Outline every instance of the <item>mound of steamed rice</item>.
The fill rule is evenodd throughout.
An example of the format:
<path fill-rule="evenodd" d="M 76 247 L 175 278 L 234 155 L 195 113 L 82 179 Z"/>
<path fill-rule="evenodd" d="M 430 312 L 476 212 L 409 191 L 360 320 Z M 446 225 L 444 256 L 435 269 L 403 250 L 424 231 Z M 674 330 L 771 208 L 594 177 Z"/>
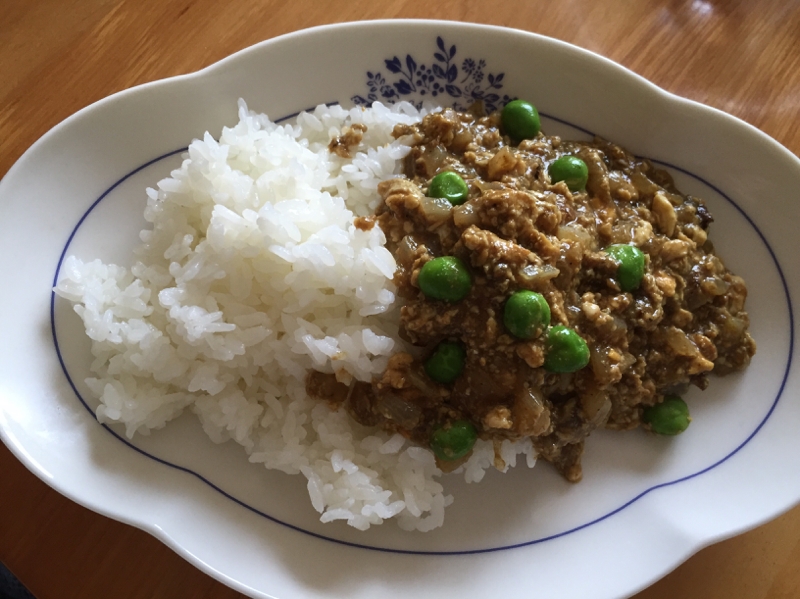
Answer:
<path fill-rule="evenodd" d="M 353 225 L 355 217 L 373 212 L 380 200 L 376 190 L 379 181 L 397 175 L 409 147 L 390 136 L 395 124 L 417 122 L 422 115 L 406 102 L 389 108 L 376 103 L 370 110 L 320 106 L 311 113 L 301 113 L 293 124 L 279 125 L 252 111 L 240 100 L 238 125 L 224 129 L 218 141 L 208 134 L 190 145 L 181 167 L 148 191 L 145 218 L 153 227 L 143 231 L 132 268 L 67 258 L 56 292 L 74 303 L 92 342 L 94 376 L 85 382 L 100 401 L 96 416 L 102 422 L 123 424 L 128 437 L 162 427 L 188 407 L 196 414 L 209 437 L 219 443 L 232 439 L 244 447 L 251 462 L 306 478 L 310 500 L 324 522 L 343 520 L 362 531 L 395 516 L 402 529 L 428 531 L 443 524 L 444 508 L 454 500 L 436 479 L 442 475 L 429 450 L 411 445 L 401 436 L 359 426 L 345 413 L 306 396 L 304 382 L 308 369 L 337 373 L 339 380 L 369 380 L 384 370 L 389 355 L 402 348 L 393 282 L 395 263 L 379 226 L 364 232 Z M 460 469 L 468 482 L 480 481 L 491 464 L 505 471 L 521 452 L 532 467 L 536 458 L 530 442 L 504 443 L 500 448 L 479 440 L 471 459 Z M 329 142 L 357 122 L 368 127 L 351 159 L 328 152 Z"/>

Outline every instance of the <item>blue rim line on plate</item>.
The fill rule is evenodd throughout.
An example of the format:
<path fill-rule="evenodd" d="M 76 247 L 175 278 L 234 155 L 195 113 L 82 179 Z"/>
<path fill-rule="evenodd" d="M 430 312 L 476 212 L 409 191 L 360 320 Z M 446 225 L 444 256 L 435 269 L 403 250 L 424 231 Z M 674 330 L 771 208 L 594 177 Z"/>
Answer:
<path fill-rule="evenodd" d="M 689 176 L 703 183 L 720 195 L 742 215 L 757 234 L 768 251 L 780 278 L 786 298 L 790 333 L 788 357 L 783 377 L 777 394 L 765 416 L 753 431 L 733 451 L 709 466 L 689 475 L 649 487 L 615 509 L 589 522 L 555 534 L 515 544 L 488 548 L 452 551 L 429 551 L 394 549 L 346 541 L 313 532 L 281 520 L 257 509 L 228 493 L 198 473 L 188 468 L 175 464 L 151 454 L 137 447 L 106 424 L 99 424 L 118 440 L 137 452 L 157 462 L 193 476 L 230 500 L 250 511 L 275 523 L 318 539 L 356 548 L 389 553 L 416 555 L 467 555 L 503 551 L 538 544 L 565 536 L 582 530 L 605 520 L 620 512 L 653 491 L 693 479 L 721 465 L 737 453 L 755 437 L 773 413 L 785 389 L 792 360 L 794 345 L 794 319 L 791 298 L 786 280 L 777 258 L 762 232 L 746 212 L 726 194 L 717 187 L 700 177 L 682 168 L 666 162 L 651 159 L 651 161 Z M 129 172 L 109 187 L 87 210 L 80 219 L 69 236 L 57 264 L 52 287 L 57 285 L 60 270 L 70 245 L 78 230 L 95 207 L 122 183 L 140 171 L 162 160 L 188 150 L 185 146 L 154 158 Z M 96 419 L 95 413 L 81 395 L 71 377 L 62 357 L 55 324 L 55 293 L 51 291 L 50 317 L 53 340 L 59 362 L 70 386 L 86 410 Z M 592 132 L 562 119 L 542 113 L 541 116 L 569 126 L 586 134 L 594 136 Z M 276 119 L 276 123 L 298 116 L 298 112 Z M 329 106 L 338 102 L 328 102 Z"/>

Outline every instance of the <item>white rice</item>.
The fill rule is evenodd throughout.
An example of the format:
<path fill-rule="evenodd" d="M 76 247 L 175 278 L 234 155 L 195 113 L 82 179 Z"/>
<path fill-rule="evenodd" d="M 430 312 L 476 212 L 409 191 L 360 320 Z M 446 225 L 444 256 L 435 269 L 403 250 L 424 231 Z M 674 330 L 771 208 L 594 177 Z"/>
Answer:
<path fill-rule="evenodd" d="M 442 475 L 430 451 L 410 445 L 403 437 L 359 426 L 345 412 L 306 397 L 304 383 L 308 369 L 337 374 L 340 380 L 369 380 L 384 370 L 389 356 L 402 348 L 392 276 L 396 267 L 379 226 L 366 232 L 354 227 L 354 216 L 371 214 L 378 205 L 377 183 L 396 174 L 409 148 L 390 134 L 396 124 L 417 122 L 422 115 L 409 103 L 347 110 L 335 105 L 300 114 L 294 124 L 276 125 L 239 102 L 239 124 L 223 130 L 218 142 L 209 134 L 190 144 L 182 166 L 147 192 L 146 219 L 153 227 L 143 231 L 132 268 L 67 258 L 56 293 L 73 302 L 92 341 L 93 374 L 86 384 L 99 399 L 98 421 L 124 424 L 128 437 L 162 427 L 188 407 L 197 414 L 207 434 L 218 443 L 232 439 L 244 447 L 251 462 L 307 478 L 310 500 L 323 522 L 342 520 L 361 531 L 395 516 L 402 529 L 427 531 L 444 524 L 444 508 L 454 500 L 436 479 Z M 480 482 L 488 466 L 512 467 L 521 452 L 531 468 L 536 456 L 529 440 L 498 447 L 498 461 L 493 444 L 479 441 L 470 460 L 460 469 L 468 482 Z M 355 122 L 368 126 L 352 160 L 328 152 L 329 141 Z"/>

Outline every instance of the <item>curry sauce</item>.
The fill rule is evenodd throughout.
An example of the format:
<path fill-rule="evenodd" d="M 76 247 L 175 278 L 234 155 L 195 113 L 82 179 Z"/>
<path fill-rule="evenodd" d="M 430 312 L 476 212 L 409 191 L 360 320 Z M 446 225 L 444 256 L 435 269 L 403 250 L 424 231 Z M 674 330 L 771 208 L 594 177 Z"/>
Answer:
<path fill-rule="evenodd" d="M 744 281 L 726 268 L 707 236 L 713 219 L 702 200 L 679 193 L 668 173 L 606 141 L 577 142 L 544 135 L 516 143 L 502 133 L 499 114 L 481 115 L 478 109 L 468 113 L 447 109 L 427 115 L 417 126 L 398 126 L 394 132 L 413 147 L 405 163 L 405 177 L 389 179 L 378 186 L 383 202 L 374 216 L 357 220 L 359 228 L 382 227 L 397 264 L 395 278 L 401 309 L 401 336 L 417 350 L 393 355 L 384 374 L 370 383 L 340 384 L 332 374 L 311 373 L 307 383 L 308 393 L 345 407 L 359 423 L 383 427 L 427 446 L 435 429 L 447 421 L 468 420 L 482 438 L 497 441 L 530 437 L 539 455 L 553 464 L 570 481 L 581 480 L 581 457 L 586 437 L 597 428 L 624 430 L 644 426 L 643 410 L 692 385 L 705 389 L 711 372 L 722 375 L 746 368 L 755 351 L 744 306 L 747 293 Z M 591 351 L 588 365 L 574 373 L 553 373 L 543 367 L 547 350 L 543 336 L 520 340 L 504 327 L 502 313 L 509 295 L 522 289 L 538 292 L 548 301 L 552 325 L 567 325 L 583 338 Z M 456 303 L 432 299 L 419 290 L 419 271 L 426 263 L 439 256 L 455 256 L 468 266 L 473 283 L 468 295 Z M 464 372 L 451 384 L 437 383 L 424 373 L 424 361 L 441 341 L 459 342 L 465 349 Z M 645 271 L 637 290 L 623 291 L 615 277 L 619 265 L 604 249 L 614 244 L 633 244 L 645 254 Z M 468 200 L 457 206 L 426 196 L 431 179 L 443 170 L 458 173 L 468 185 Z M 588 182 L 583 190 L 572 192 L 564 182 L 551 182 L 547 167 L 561 156 L 577 156 L 588 166 Z M 455 469 L 462 461 L 439 464 L 444 469 Z"/>

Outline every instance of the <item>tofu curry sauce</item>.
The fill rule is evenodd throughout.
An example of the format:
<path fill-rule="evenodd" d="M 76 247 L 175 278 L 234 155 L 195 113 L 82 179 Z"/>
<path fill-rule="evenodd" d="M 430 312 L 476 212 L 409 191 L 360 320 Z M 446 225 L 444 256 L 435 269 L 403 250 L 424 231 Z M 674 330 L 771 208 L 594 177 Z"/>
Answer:
<path fill-rule="evenodd" d="M 383 201 L 374 215 L 356 220 L 358 228 L 381 227 L 397 263 L 395 282 L 401 307 L 400 335 L 415 349 L 393 355 L 383 375 L 370 382 L 340 383 L 333 374 L 310 372 L 307 381 L 308 394 L 345 408 L 361 425 L 377 425 L 433 449 L 442 470 L 453 470 L 467 459 L 475 436 L 495 441 L 501 469 L 499 442 L 530 437 L 536 451 L 570 481 L 579 482 L 585 439 L 597 428 L 624 430 L 640 427 L 669 435 L 682 431 L 690 420 L 680 397 L 690 384 L 705 390 L 710 372 L 722 375 L 745 369 L 756 350 L 744 305 L 747 293 L 744 281 L 726 268 L 707 236 L 713 218 L 702 200 L 679 193 L 668 173 L 605 140 L 567 141 L 540 133 L 535 107 L 517 100 L 498 113 L 483 115 L 479 104 L 467 112 L 445 109 L 428 115 L 416 126 L 398 126 L 393 133 L 413 146 L 405 162 L 405 176 L 384 181 L 378 188 Z M 520 122 L 534 114 L 536 126 L 520 134 Z M 526 302 L 538 303 L 533 316 L 525 315 Z M 628 265 L 628 254 L 640 263 Z M 512 113 L 522 103 L 523 115 Z"/>

